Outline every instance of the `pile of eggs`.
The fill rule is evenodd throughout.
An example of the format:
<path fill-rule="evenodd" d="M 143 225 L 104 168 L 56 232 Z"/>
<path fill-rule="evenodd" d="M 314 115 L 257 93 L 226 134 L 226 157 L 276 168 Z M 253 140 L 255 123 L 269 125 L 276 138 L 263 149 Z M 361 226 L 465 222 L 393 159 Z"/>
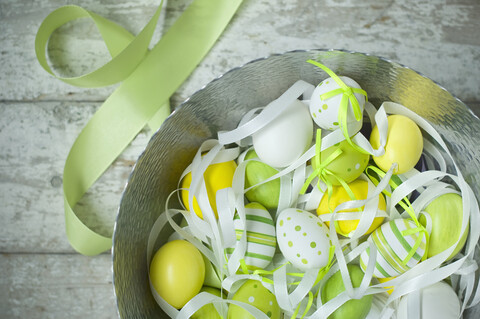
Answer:
<path fill-rule="evenodd" d="M 183 231 L 174 235 L 154 255 L 150 262 L 149 273 L 152 291 L 166 313 L 172 313 L 172 307 L 197 318 L 248 318 L 319 317 L 325 305 L 347 290 L 349 297 L 327 312 L 330 318 L 374 318 L 378 314 L 388 317 L 374 302 L 377 295 L 386 299 L 402 282 L 396 278 L 436 255 L 446 256 L 437 263 L 444 265 L 457 257 L 469 236 L 463 220 L 465 216 L 461 193 L 453 184 L 448 186 L 449 191 L 425 200 L 416 187 L 400 201 L 392 204 L 391 193 L 409 178 L 424 171 L 436 170 L 424 153 L 424 132 L 414 120 L 404 114 L 391 114 L 368 130 L 369 118 L 363 115 L 368 106 L 367 95 L 353 79 L 343 76 L 332 74 L 315 87 L 301 83 L 305 88 L 286 104 L 281 98 L 275 101 L 281 107 L 267 107 L 245 119 L 235 131 L 219 133 L 219 140 L 211 142 L 212 146 L 199 149 L 196 159 L 182 175 L 177 192 L 183 208 L 176 208 L 184 217 L 182 224 L 175 226 Z M 402 293 L 386 308 L 391 309 L 390 317 L 407 318 L 409 299 L 415 298 L 422 318 L 457 318 L 460 314 L 461 302 L 451 284 L 439 278 L 435 284 L 420 288 L 414 293 Z M 292 300 L 296 286 L 311 274 L 315 274 L 310 287 L 294 305 L 284 302 Z M 371 293 L 365 293 L 366 286 L 382 287 Z M 362 144 L 355 135 L 369 134 Z M 282 272 L 286 282 L 279 283 L 277 275 Z M 205 226 L 213 233 L 199 235 Z M 364 294 L 350 295 L 362 286 Z M 364 276 L 369 279 L 370 285 L 362 285 Z M 416 205 L 415 198 L 421 198 L 425 203 Z M 338 136 L 334 141 L 328 139 L 330 134 Z M 239 145 L 233 147 L 227 136 Z M 439 298 L 420 297 L 434 294 Z M 367 139 L 371 149 L 364 148 Z M 356 130 L 352 135 L 346 127 Z M 280 292 L 280 287 L 286 287 L 286 291 Z"/>

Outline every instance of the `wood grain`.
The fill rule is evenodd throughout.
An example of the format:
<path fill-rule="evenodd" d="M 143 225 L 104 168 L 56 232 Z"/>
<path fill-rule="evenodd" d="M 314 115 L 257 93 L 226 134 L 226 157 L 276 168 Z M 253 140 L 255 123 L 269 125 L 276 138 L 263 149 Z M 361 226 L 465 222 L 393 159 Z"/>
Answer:
<path fill-rule="evenodd" d="M 77 4 L 115 21 L 134 34 L 138 33 L 150 18 L 160 1 L 148 0 L 67 1 L 63 0 L 0 0 L 0 211 L 3 226 L 0 231 L 0 318 L 112 318 L 117 317 L 111 277 L 111 262 L 109 252 L 93 258 L 76 255 L 65 238 L 62 186 L 63 165 L 70 148 L 78 134 L 102 103 L 118 85 L 101 88 L 78 88 L 67 85 L 48 74 L 39 65 L 34 54 L 34 38 L 40 23 L 51 11 L 65 4 Z M 364 52 L 384 57 L 408 66 L 434 80 L 468 105 L 476 115 L 480 116 L 480 21 L 480 2 L 476 0 L 363 0 L 244 0 L 243 4 L 214 47 L 187 80 L 171 98 L 172 107 L 176 107 L 191 94 L 216 77 L 233 68 L 256 58 L 295 49 L 332 48 Z M 146 128 L 77 206 L 80 218 L 97 231 L 110 235 L 123 188 L 133 165 L 148 141 L 150 133 Z M 84 19 L 65 25 L 52 35 L 48 48 L 50 63 L 58 75 L 75 76 L 94 70 L 110 59 L 103 43 L 92 23 Z M 153 43 L 169 28 L 192 0 L 169 0 L 166 4 L 158 25 Z"/>
<path fill-rule="evenodd" d="M 73 252 L 66 239 L 64 225 L 62 182 L 63 166 L 72 142 L 98 108 L 100 103 L 90 102 L 62 102 L 8 103 L 0 103 L 0 112 L 2 119 L 0 123 L 0 146 L 3 151 L 0 155 L 1 166 L 0 175 L 0 201 L 2 205 L 2 217 L 10 227 L 6 227 L 0 234 L 0 252 L 42 253 L 49 252 L 56 253 Z M 148 140 L 147 130 L 139 135 L 122 155 L 80 202 L 77 206 L 79 217 L 89 226 L 105 235 L 111 235 L 116 212 L 125 183 L 135 162 Z"/>
<path fill-rule="evenodd" d="M 0 318 L 115 318 L 117 315 L 114 295 L 112 287 L 111 260 L 110 255 L 101 255 L 94 258 L 89 258 L 75 254 L 9 254 L 1 253 L 0 258 L 0 268 L 2 272 L 0 279 L 1 296 L 0 301 Z"/>

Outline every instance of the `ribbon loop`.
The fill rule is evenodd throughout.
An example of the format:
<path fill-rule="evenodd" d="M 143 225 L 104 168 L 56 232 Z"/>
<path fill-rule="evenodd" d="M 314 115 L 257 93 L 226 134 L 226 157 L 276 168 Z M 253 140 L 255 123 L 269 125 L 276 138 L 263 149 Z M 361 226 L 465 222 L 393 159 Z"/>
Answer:
<path fill-rule="evenodd" d="M 46 47 L 52 32 L 62 24 L 80 17 L 92 17 L 101 31 L 103 37 L 113 37 L 108 46 L 114 58 L 102 67 L 91 73 L 78 77 L 58 79 L 73 85 L 88 87 L 107 85 L 126 79 L 105 102 L 78 136 L 70 151 L 65 164 L 63 180 L 66 228 L 67 236 L 73 248 L 85 255 L 95 255 L 111 248 L 112 238 L 101 235 L 92 230 L 79 219 L 73 208 L 87 191 L 123 151 L 147 123 L 159 125 L 170 112 L 165 103 L 192 71 L 213 45 L 243 0 L 224 1 L 220 0 L 194 0 L 175 23 L 148 54 L 146 53 L 161 10 L 161 4 L 139 35 L 133 39 L 113 23 L 79 7 L 71 6 L 62 7 L 54 11 L 42 22 L 35 39 L 35 49 L 39 63 L 48 73 L 53 74 L 47 62 Z"/>

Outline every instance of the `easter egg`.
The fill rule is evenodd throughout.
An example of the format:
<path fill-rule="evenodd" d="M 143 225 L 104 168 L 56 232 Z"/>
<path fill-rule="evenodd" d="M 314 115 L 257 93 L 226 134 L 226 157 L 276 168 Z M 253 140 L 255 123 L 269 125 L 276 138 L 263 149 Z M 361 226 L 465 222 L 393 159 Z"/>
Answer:
<path fill-rule="evenodd" d="M 207 190 L 208 198 L 211 206 L 217 218 L 218 216 L 216 205 L 216 192 L 221 189 L 231 187 L 234 173 L 237 167 L 236 163 L 233 160 L 225 162 L 213 164 L 208 166 L 204 173 L 204 178 Z M 190 171 L 183 179 L 181 185 L 182 190 L 181 195 L 182 201 L 188 211 L 189 209 L 188 199 L 189 193 L 188 189 L 191 185 L 192 175 Z M 200 218 L 204 218 L 195 196 L 193 202 L 193 210 Z"/>
<path fill-rule="evenodd" d="M 385 149 L 385 153 L 380 156 L 373 156 L 373 159 L 378 167 L 384 171 L 388 171 L 393 163 L 397 163 L 398 165 L 393 174 L 402 174 L 411 170 L 416 165 L 419 160 L 423 150 L 423 140 L 421 130 L 414 121 L 407 117 L 402 115 L 391 115 L 387 117 L 388 122 L 388 126 Z M 380 147 L 380 139 L 378 127 L 375 125 L 370 136 L 370 143 L 375 150 Z"/>
<path fill-rule="evenodd" d="M 455 244 L 460 237 L 460 240 L 453 252 L 447 259 L 448 260 L 454 257 L 463 247 L 466 241 L 468 233 L 468 225 L 462 236 L 461 229 L 463 217 L 463 208 L 462 199 L 460 195 L 453 193 L 449 193 L 440 196 L 431 201 L 425 209 L 426 213 L 430 215 L 432 222 L 432 228 L 429 240 L 428 253 L 427 257 L 435 256 Z M 420 215 L 419 222 L 425 226 L 427 222 L 424 215 Z"/>
<path fill-rule="evenodd" d="M 222 319 L 222 318 L 212 303 L 211 303 L 204 306 L 195 312 L 190 318 L 193 319 Z M 207 292 L 216 296 L 220 297 L 222 294 L 220 289 L 212 288 L 213 287 L 203 286 L 200 292 Z"/>
<path fill-rule="evenodd" d="M 252 270 L 259 269 L 263 269 L 269 265 L 275 253 L 276 247 L 276 243 L 275 228 L 273 220 L 268 210 L 258 203 L 250 203 L 245 206 L 246 220 L 246 225 L 244 226 L 238 215 L 235 215 L 234 220 L 234 225 L 237 241 L 241 240 L 244 228 L 246 228 L 247 243 L 245 257 L 244 259 L 248 269 Z M 227 256 L 231 255 L 235 248 L 226 248 Z"/>
<path fill-rule="evenodd" d="M 154 288 L 161 297 L 172 306 L 178 309 L 182 308 L 189 300 L 199 293 L 204 282 L 205 272 L 205 265 L 202 255 L 196 247 L 188 241 L 182 240 L 174 240 L 163 245 L 155 254 L 150 265 L 150 279 Z"/>
<path fill-rule="evenodd" d="M 271 319 L 280 319 L 281 311 L 274 295 L 269 290 L 264 287 L 260 281 L 254 280 L 248 280 L 242 285 L 234 295 L 232 299 L 236 301 L 247 303 L 255 307 L 267 315 Z M 250 313 L 241 307 L 233 304 L 230 304 L 227 319 L 256 319 Z"/>
<path fill-rule="evenodd" d="M 278 204 L 280 189 L 280 179 L 276 179 L 253 188 L 244 194 L 250 202 L 257 202 L 259 203 L 268 209 L 273 209 L 277 208 Z M 260 161 L 250 161 L 245 168 L 245 188 L 248 188 L 265 180 L 278 173 L 278 171 L 270 166 Z M 255 151 L 251 150 L 246 155 L 245 160 L 247 160 L 258 157 Z"/>
<path fill-rule="evenodd" d="M 333 312 L 328 318 L 331 319 L 365 319 L 369 313 L 372 305 L 372 295 L 366 295 L 360 299 L 352 299 L 347 301 Z M 322 303 L 324 304 L 346 290 L 344 284 L 340 271 L 338 271 L 326 281 L 322 289 L 321 295 Z M 355 288 L 359 287 L 363 279 L 364 274 L 358 265 L 348 264 L 347 266 L 352 285 Z"/>
<path fill-rule="evenodd" d="M 253 134 L 252 139 L 255 151 L 259 158 L 265 163 L 275 168 L 288 166 L 300 157 L 312 143 L 313 131 L 313 122 L 310 116 L 307 106 L 298 100 L 295 100 L 288 108 L 274 119 L 267 125 Z"/>
<path fill-rule="evenodd" d="M 286 259 L 296 267 L 302 270 L 324 267 L 327 263 L 329 258 L 329 249 L 331 245 L 327 228 L 318 217 L 307 211 L 293 208 L 287 208 L 280 213 L 277 219 L 277 241 L 280 249 Z"/>
<path fill-rule="evenodd" d="M 421 290 L 418 303 L 420 306 L 419 312 L 420 310 L 419 318 L 451 319 L 456 319 L 461 317 L 461 305 L 457 295 L 450 285 L 442 281 L 440 281 Z M 400 299 L 396 312 L 396 319 L 405 319 L 409 318 L 409 298 L 414 298 L 414 294 L 407 294 Z"/>
<path fill-rule="evenodd" d="M 341 93 L 326 99 L 322 99 L 322 95 L 324 94 L 340 88 L 333 78 L 328 78 L 317 84 L 319 85 L 315 88 L 311 97 L 309 105 L 310 113 L 316 124 L 322 129 L 333 130 L 339 128 L 339 118 L 338 118 L 340 106 L 343 94 Z M 344 76 L 340 76 L 340 79 L 348 86 L 354 88 L 361 88 L 359 84 L 349 77 Z M 347 123 L 356 122 L 351 102 L 348 100 Z M 365 101 L 365 96 L 358 93 L 353 93 L 359 104 L 361 112 L 363 112 Z"/>
<path fill-rule="evenodd" d="M 333 186 L 332 193 L 329 199 L 328 193 L 324 194 L 317 209 L 317 214 L 320 215 L 331 213 L 339 205 L 345 202 L 352 200 L 343 186 Z M 348 184 L 348 186 L 353 193 L 356 200 L 365 200 L 368 196 L 368 182 L 366 181 L 358 179 Z M 359 223 L 359 220 L 339 220 L 335 222 L 335 230 L 341 235 L 349 237 L 357 227 Z M 376 217 L 365 234 L 369 234 L 382 224 L 384 219 L 383 217 Z M 386 203 L 382 194 L 379 194 L 378 210 L 386 211 Z M 358 209 L 346 209 L 339 212 L 353 212 L 358 211 Z M 363 213 L 364 206 L 360 207 Z M 329 221 L 325 223 L 329 226 Z"/>
<path fill-rule="evenodd" d="M 336 150 L 341 150 L 341 154 L 339 155 L 324 167 L 334 175 L 326 174 L 325 177 L 332 185 L 341 185 L 339 178 L 347 183 L 352 182 L 360 176 L 367 166 L 369 161 L 370 156 L 369 154 L 365 154 L 355 149 L 345 140 L 320 152 L 320 163 L 325 162 Z M 315 170 L 316 167 L 316 155 L 312 160 L 312 165 Z"/>
<path fill-rule="evenodd" d="M 216 288 L 220 289 L 221 287 L 221 281 L 213 265 L 209 259 L 202 254 L 203 260 L 204 258 L 205 269 L 205 273 L 204 286 L 207 286 Z"/>
<path fill-rule="evenodd" d="M 389 277 L 387 278 L 377 278 L 380 283 L 385 283 L 397 277 Z M 386 289 L 388 294 L 391 294 L 393 292 L 394 288 L 394 286 L 385 286 L 384 289 Z"/>
<path fill-rule="evenodd" d="M 373 276 L 379 278 L 384 278 L 397 276 L 405 272 L 419 263 L 425 253 L 426 243 L 425 236 L 418 232 L 413 233 L 405 236 L 401 233 L 407 230 L 417 228 L 417 225 L 410 219 L 400 219 L 392 220 L 378 228 L 369 236 L 368 241 L 374 244 L 377 249 L 376 259 L 376 263 Z M 367 248 L 360 256 L 360 266 L 365 272 L 370 256 L 370 248 Z M 414 246 L 418 236 L 422 236 L 421 243 L 407 263 L 403 265 L 403 262 Z"/>

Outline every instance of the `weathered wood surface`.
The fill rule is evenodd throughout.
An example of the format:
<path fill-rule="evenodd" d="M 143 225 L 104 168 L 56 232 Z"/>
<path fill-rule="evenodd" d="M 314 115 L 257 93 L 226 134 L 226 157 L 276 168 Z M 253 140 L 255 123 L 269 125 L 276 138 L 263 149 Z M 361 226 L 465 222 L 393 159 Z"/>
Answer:
<path fill-rule="evenodd" d="M 112 318 L 116 316 L 115 300 L 112 286 L 110 257 L 108 253 L 93 258 L 76 255 L 65 238 L 62 190 L 62 170 L 70 147 L 83 127 L 116 86 L 90 89 L 72 87 L 53 78 L 38 65 L 34 52 L 34 40 L 37 29 L 45 16 L 59 6 L 74 3 L 114 20 L 136 35 L 149 19 L 160 0 L 65 1 L 61 0 L 35 1 L 0 0 L 0 212 L 3 226 L 0 231 L 0 318 Z M 303 1 L 275 0 L 269 1 L 245 0 L 223 35 L 191 76 L 171 99 L 173 108 L 202 86 L 231 68 L 262 56 L 295 49 L 324 48 L 346 49 L 378 55 L 408 66 L 431 78 L 465 102 L 480 115 L 480 3 L 476 0 L 431 0 L 415 1 L 369 0 L 365 1 L 343 0 Z M 110 232 L 124 185 L 132 166 L 146 144 L 150 133 L 146 129 L 139 136 L 81 202 L 79 208 L 81 218 L 106 235 Z M 108 61 L 108 54 L 94 27 L 86 20 L 67 25 L 53 35 L 48 50 L 52 64 L 59 75 L 80 75 Z M 172 0 L 167 3 L 156 33 L 156 38 L 174 22 L 188 4 L 189 0 Z"/>

